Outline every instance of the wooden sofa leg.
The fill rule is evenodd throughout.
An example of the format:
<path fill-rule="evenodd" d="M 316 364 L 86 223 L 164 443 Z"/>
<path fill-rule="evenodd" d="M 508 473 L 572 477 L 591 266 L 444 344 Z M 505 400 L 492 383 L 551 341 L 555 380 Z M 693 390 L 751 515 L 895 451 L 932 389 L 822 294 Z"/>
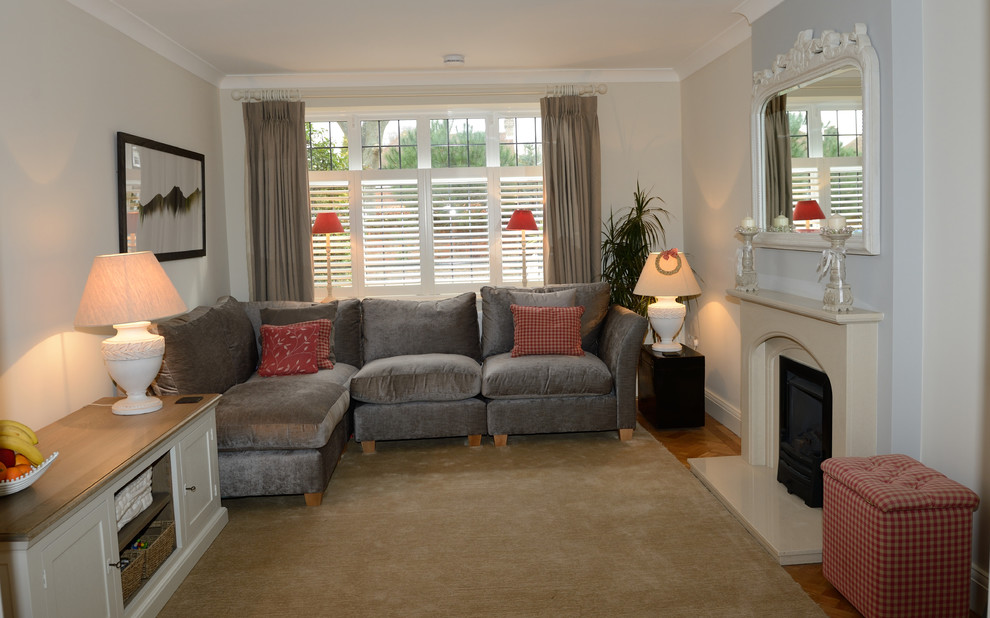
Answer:
<path fill-rule="evenodd" d="M 499 447 L 506 446 L 507 442 L 507 434 L 498 434 L 493 436 L 494 440 L 494 446 Z"/>
<path fill-rule="evenodd" d="M 633 428 L 619 428 L 619 437 L 621 441 L 627 441 L 632 439 L 634 430 Z"/>
<path fill-rule="evenodd" d="M 361 441 L 361 444 L 363 453 L 368 454 L 374 454 L 376 448 L 375 441 L 371 440 Z"/>
<path fill-rule="evenodd" d="M 468 443 L 470 447 L 476 447 L 481 446 L 481 442 L 482 438 L 481 434 L 473 434 L 468 436 Z"/>
<path fill-rule="evenodd" d="M 305 493 L 304 496 L 305 502 L 307 506 L 320 506 L 322 502 L 323 493 Z"/>

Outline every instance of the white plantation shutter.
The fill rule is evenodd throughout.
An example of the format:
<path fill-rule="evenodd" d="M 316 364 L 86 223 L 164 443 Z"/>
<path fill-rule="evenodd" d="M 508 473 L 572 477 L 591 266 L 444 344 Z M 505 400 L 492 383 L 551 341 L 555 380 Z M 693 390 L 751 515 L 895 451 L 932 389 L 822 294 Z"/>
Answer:
<path fill-rule="evenodd" d="M 437 180 L 432 181 L 432 221 L 433 227 L 434 281 L 438 284 L 471 283 L 484 283 L 490 280 L 490 247 L 488 217 L 488 187 L 486 178 Z"/>
<path fill-rule="evenodd" d="M 362 195 L 362 215 L 365 286 L 385 286 L 417 285 L 422 282 L 418 184 L 416 180 L 397 180 L 393 181 L 363 181 L 361 185 Z"/>
<path fill-rule="evenodd" d="M 839 167 L 831 167 L 829 176 L 830 196 L 830 213 L 846 216 L 847 226 L 857 229 L 862 229 L 863 203 L 863 173 L 862 166 L 853 166 Z"/>
<path fill-rule="evenodd" d="M 795 165 L 792 168 L 792 203 L 804 200 L 820 200 L 819 172 L 817 167 L 799 167 Z M 826 207 L 822 205 L 823 209 Z"/>
<path fill-rule="evenodd" d="M 322 181 L 310 180 L 310 191 L 311 213 L 314 221 L 319 212 L 335 212 L 347 234 L 330 234 L 330 267 L 332 274 L 332 283 L 334 287 L 351 286 L 353 281 L 350 236 L 351 231 L 349 190 L 347 181 Z M 313 238 L 314 260 L 314 282 L 316 286 L 322 287 L 326 285 L 327 273 L 327 234 L 315 234 Z"/>
<path fill-rule="evenodd" d="M 526 256 L 527 276 L 528 282 L 543 281 L 543 183 L 542 176 L 536 177 L 504 178 L 500 181 L 502 249 L 502 281 L 507 282 L 522 282 L 522 234 L 518 231 L 506 231 L 505 227 L 514 211 L 525 207 L 533 212 L 539 230 L 526 232 Z"/>

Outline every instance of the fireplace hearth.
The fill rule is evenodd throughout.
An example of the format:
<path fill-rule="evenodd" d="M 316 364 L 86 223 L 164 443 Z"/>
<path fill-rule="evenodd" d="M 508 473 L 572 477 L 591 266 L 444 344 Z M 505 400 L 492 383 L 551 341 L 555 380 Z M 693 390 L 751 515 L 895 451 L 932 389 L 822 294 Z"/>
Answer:
<path fill-rule="evenodd" d="M 785 486 L 789 492 L 801 498 L 808 507 L 818 508 L 822 506 L 823 496 L 823 476 L 820 466 L 823 461 L 831 456 L 832 395 L 830 381 L 825 373 L 781 355 L 779 380 L 780 390 L 780 435 L 777 480 Z"/>

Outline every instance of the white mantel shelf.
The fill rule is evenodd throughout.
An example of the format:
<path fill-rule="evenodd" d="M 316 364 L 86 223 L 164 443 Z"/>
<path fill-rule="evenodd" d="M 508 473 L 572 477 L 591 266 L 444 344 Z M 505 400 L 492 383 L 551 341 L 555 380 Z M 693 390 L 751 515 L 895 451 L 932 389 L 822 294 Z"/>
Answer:
<path fill-rule="evenodd" d="M 797 314 L 835 324 L 851 324 L 856 323 L 879 322 L 884 319 L 884 313 L 855 308 L 845 312 L 835 312 L 823 310 L 823 301 L 795 295 L 769 290 L 760 290 L 756 292 L 746 292 L 730 289 L 727 294 L 738 299 Z"/>

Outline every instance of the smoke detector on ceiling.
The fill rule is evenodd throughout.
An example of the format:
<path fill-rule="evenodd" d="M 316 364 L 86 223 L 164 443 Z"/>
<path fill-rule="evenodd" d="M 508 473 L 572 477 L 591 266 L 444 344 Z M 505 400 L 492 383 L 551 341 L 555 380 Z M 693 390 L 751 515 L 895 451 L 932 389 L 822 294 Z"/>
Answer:
<path fill-rule="evenodd" d="M 448 54 L 443 56 L 443 61 L 445 65 L 463 65 L 465 62 L 464 56 L 461 54 Z"/>

